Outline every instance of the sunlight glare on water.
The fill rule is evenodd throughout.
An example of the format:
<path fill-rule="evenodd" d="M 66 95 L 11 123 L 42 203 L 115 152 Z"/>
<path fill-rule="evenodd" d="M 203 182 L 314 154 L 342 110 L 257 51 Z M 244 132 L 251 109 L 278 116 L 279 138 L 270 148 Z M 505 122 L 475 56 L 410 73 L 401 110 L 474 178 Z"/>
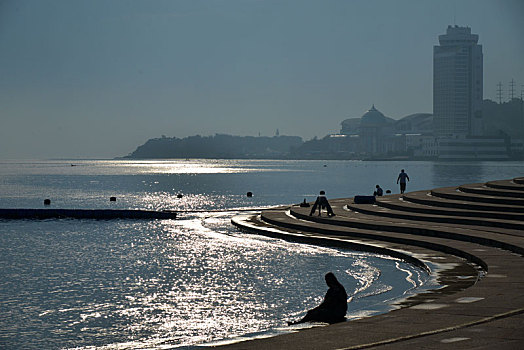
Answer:
<path fill-rule="evenodd" d="M 350 305 L 350 314 L 362 312 L 363 300 L 373 305 L 373 298 L 391 284 L 377 273 L 377 268 L 400 281 L 408 275 L 394 266 L 395 259 L 367 254 L 286 242 L 237 232 L 228 225 L 232 213 L 201 214 L 185 220 L 168 220 L 149 222 L 110 221 L 104 222 L 81 221 L 82 229 L 78 230 L 78 222 L 71 220 L 22 221 L 20 227 L 11 229 L 2 238 L 2 248 L 11 240 L 20 240 L 18 249 L 0 248 L 2 263 L 10 266 L 5 271 L 5 283 L 0 290 L 2 296 L 8 294 L 8 290 L 21 290 L 2 302 L 9 311 L 9 323 L 1 326 L 0 337 L 18 334 L 16 344 L 30 344 L 34 347 L 100 348 L 138 349 L 188 346 L 248 335 L 254 336 L 269 332 L 282 332 L 286 321 L 298 318 L 321 301 L 326 289 L 322 276 L 328 271 L 333 271 L 355 300 Z M 423 274 L 407 264 L 396 261 L 412 274 Z M 398 284 L 398 290 L 390 298 L 401 296 L 405 288 Z M 21 322 L 27 325 L 26 331 L 13 327 Z M 368 313 L 377 312 L 374 306 Z"/>
<path fill-rule="evenodd" d="M 178 210 L 177 220 L 63 220 L 21 221 L 0 220 L 0 309 L 0 347 L 38 349 L 72 348 L 87 349 L 139 349 L 189 347 L 241 337 L 256 337 L 290 331 L 285 321 L 299 319 L 309 309 L 320 303 L 327 289 L 323 277 L 326 272 L 333 271 L 350 295 L 348 319 L 388 312 L 395 301 L 417 291 L 435 287 L 426 273 L 402 261 L 383 256 L 293 243 L 239 232 L 231 225 L 230 219 L 242 210 L 314 200 L 320 189 L 326 190 L 329 198 L 347 197 L 372 191 L 376 183 L 398 192 L 395 182 L 399 168 L 405 168 L 410 176 L 408 191 L 521 176 L 524 172 L 524 165 L 516 162 L 494 163 L 469 163 L 317 161 L 189 160 L 122 161 L 3 161 L 0 165 L 0 208 L 43 208 L 43 198 L 52 199 L 51 208 L 80 208 Z M 117 202 L 109 202 L 109 196 L 116 196 Z M 246 197 L 246 191 L 253 191 L 253 197 Z"/>
<path fill-rule="evenodd" d="M 253 169 L 239 166 L 233 160 L 224 164 L 224 161 L 217 162 L 197 160 L 175 161 L 162 161 L 156 160 L 154 161 L 143 161 L 139 162 L 133 161 L 126 162 L 125 166 L 131 168 L 133 172 L 149 174 L 153 173 L 162 174 L 212 174 L 243 173 L 253 171 Z M 107 165 L 112 165 L 111 163 Z"/>

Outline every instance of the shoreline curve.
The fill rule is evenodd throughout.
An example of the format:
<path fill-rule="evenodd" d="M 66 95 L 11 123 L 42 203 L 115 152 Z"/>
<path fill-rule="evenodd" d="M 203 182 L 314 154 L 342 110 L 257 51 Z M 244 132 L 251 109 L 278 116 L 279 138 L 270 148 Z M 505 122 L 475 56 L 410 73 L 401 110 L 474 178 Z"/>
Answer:
<path fill-rule="evenodd" d="M 356 248 L 392 253 L 418 266 L 427 265 L 425 261 L 448 259 L 464 262 L 460 268 L 444 271 L 437 277 L 445 283 L 444 288 L 411 296 L 396 309 L 387 313 L 328 326 L 311 328 L 267 338 L 251 340 L 215 347 L 223 349 L 356 349 L 369 348 L 394 349 L 417 348 L 432 349 L 459 348 L 517 348 L 524 343 L 524 287 L 524 277 L 521 273 L 524 263 L 524 177 L 514 179 L 490 181 L 482 184 L 473 184 L 378 197 L 375 204 L 355 204 L 351 197 L 329 200 L 337 216 L 333 218 L 309 216 L 309 209 L 297 205 L 263 212 L 257 217 L 231 219 L 235 226 L 252 232 L 316 244 L 342 244 Z M 464 278 L 476 271 L 478 279 Z"/>

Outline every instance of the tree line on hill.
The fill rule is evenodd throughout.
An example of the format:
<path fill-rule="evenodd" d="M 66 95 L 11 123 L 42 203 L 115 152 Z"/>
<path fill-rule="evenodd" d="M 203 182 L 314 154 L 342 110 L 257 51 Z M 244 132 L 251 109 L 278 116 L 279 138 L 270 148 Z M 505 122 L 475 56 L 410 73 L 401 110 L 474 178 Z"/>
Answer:
<path fill-rule="evenodd" d="M 124 158 L 195 158 L 244 159 L 248 158 L 257 159 L 273 159 L 289 157 L 293 150 L 299 148 L 303 143 L 302 138 L 297 136 L 277 136 L 271 137 L 235 136 L 223 134 L 217 134 L 213 136 L 203 136 L 197 135 L 184 138 L 168 137 L 155 138 L 149 140 Z"/>

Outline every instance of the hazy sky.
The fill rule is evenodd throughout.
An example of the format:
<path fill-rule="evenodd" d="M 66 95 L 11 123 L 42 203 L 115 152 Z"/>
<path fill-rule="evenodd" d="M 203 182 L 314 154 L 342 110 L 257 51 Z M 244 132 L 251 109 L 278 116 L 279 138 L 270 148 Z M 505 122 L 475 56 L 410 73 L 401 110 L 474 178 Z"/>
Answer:
<path fill-rule="evenodd" d="M 432 112 L 432 51 L 448 24 L 466 25 L 479 35 L 484 54 L 484 97 L 495 99 L 498 81 L 503 82 L 506 98 L 509 80 L 515 79 L 519 97 L 524 80 L 524 0 L 466 0 L 456 1 L 402 0 L 293 0 L 174 0 L 170 1 L 94 0 L 0 0 L 0 158 L 108 158 L 125 155 L 152 137 L 227 134 L 272 136 L 278 127 L 280 134 L 301 136 L 307 139 L 339 131 L 341 121 L 350 117 L 359 117 L 373 104 L 386 115 L 396 119 L 417 112 Z"/>

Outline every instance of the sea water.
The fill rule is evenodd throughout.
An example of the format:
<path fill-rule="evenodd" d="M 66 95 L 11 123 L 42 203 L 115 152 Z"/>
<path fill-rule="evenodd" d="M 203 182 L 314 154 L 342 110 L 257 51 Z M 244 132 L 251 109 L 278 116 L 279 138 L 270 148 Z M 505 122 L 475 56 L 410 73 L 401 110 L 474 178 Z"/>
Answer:
<path fill-rule="evenodd" d="M 0 161 L 0 208 L 44 208 L 43 199 L 50 198 L 52 208 L 117 208 L 158 210 L 169 209 L 179 211 L 177 220 L 0 220 L 0 348 L 160 349 L 201 347 L 223 341 L 273 335 L 289 331 L 285 321 L 300 318 L 309 309 L 319 304 L 327 288 L 323 280 L 325 272 L 333 271 L 350 295 L 348 319 L 390 311 L 393 302 L 425 288 L 434 288 L 435 284 L 425 272 L 402 261 L 385 256 L 295 243 L 239 232 L 230 223 L 231 216 L 273 206 L 314 200 L 319 190 L 325 190 L 329 198 L 371 194 L 376 184 L 397 194 L 396 176 L 403 167 L 410 177 L 407 191 L 523 176 L 524 164 L 515 162 L 488 163 L 378 162 L 341 161 L 256 161 L 250 160 L 52 161 Z M 245 196 L 249 190 L 254 197 Z M 114 195 L 116 202 L 108 201 Z"/>

